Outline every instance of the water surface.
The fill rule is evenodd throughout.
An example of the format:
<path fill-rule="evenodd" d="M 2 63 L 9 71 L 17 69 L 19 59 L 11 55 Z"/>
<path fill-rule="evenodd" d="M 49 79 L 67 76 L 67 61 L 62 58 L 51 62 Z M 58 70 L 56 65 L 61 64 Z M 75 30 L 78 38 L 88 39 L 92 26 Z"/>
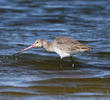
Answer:
<path fill-rule="evenodd" d="M 110 15 L 109 11 L 110 11 L 109 1 L 105 0 L 61 0 L 62 1 L 56 0 L 0 0 L 0 100 L 61 100 L 83 100 L 81 99 L 88 100 L 109 100 L 110 96 L 110 60 L 109 62 L 110 54 Z M 54 53 L 47 53 L 44 49 L 40 48 L 34 48 L 19 55 L 13 56 L 13 54 L 26 47 L 32 44 L 35 40 L 39 38 L 43 38 L 49 40 L 49 41 L 53 40 L 57 36 L 68 36 L 80 41 L 86 45 L 93 47 L 92 51 L 79 54 L 74 56 L 74 63 L 78 69 L 74 71 L 71 65 L 69 58 L 65 58 L 63 62 L 64 66 L 64 69 L 59 69 L 60 64 L 59 63 L 59 56 Z"/>

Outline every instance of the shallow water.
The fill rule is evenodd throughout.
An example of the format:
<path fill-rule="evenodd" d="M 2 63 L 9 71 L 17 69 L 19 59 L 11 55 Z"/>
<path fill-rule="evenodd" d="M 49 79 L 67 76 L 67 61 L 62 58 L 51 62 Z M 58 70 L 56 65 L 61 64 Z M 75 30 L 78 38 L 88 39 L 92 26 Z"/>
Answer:
<path fill-rule="evenodd" d="M 109 11 L 110 11 L 109 1 L 103 0 L 67 0 L 69 1 L 64 0 L 58 1 L 60 0 L 0 0 L 0 100 L 73 100 L 73 98 L 76 100 L 109 100 L 110 96 L 110 60 L 109 62 L 110 54 L 110 15 Z M 74 62 L 78 70 L 73 70 L 69 58 L 65 58 L 63 62 L 64 66 L 62 69 L 59 69 L 60 64 L 59 63 L 59 56 L 54 53 L 47 53 L 44 49 L 40 48 L 34 48 L 19 55 L 13 56 L 13 54 L 19 51 L 32 44 L 36 39 L 41 38 L 46 39 L 50 41 L 57 36 L 68 36 L 80 41 L 80 42 L 93 47 L 93 50 L 83 53 L 74 56 Z"/>

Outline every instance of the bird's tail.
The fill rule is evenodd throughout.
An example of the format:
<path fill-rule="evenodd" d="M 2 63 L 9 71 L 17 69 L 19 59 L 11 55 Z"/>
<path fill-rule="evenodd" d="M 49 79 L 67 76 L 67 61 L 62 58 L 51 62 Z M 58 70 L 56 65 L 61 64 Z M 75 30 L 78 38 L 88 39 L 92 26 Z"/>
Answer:
<path fill-rule="evenodd" d="M 82 44 L 80 50 L 83 51 L 88 51 L 92 49 L 92 47 L 83 45 Z"/>
<path fill-rule="evenodd" d="M 88 46 L 88 50 L 94 49 L 92 47 Z"/>

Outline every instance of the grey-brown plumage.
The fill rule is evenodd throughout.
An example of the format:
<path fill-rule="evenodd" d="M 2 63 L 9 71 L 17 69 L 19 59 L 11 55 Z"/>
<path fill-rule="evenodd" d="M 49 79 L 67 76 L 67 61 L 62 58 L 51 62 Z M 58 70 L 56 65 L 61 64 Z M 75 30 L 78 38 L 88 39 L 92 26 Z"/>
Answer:
<path fill-rule="evenodd" d="M 87 46 L 82 44 L 76 40 L 73 39 L 69 37 L 59 36 L 61 37 L 57 37 L 53 40 L 52 44 L 54 49 L 53 51 L 57 52 L 60 56 L 61 58 L 74 55 L 75 54 L 85 51 L 87 51 L 91 49 L 91 47 Z"/>
<path fill-rule="evenodd" d="M 61 58 L 68 57 L 81 52 L 87 51 L 91 49 L 91 47 L 85 45 L 80 43 L 80 42 L 69 37 L 59 36 L 60 37 L 56 37 L 52 42 L 48 42 L 47 40 L 41 39 L 36 40 L 34 44 L 33 44 L 27 48 L 17 53 L 20 53 L 34 47 L 41 47 L 45 48 L 48 52 L 56 52 Z"/>

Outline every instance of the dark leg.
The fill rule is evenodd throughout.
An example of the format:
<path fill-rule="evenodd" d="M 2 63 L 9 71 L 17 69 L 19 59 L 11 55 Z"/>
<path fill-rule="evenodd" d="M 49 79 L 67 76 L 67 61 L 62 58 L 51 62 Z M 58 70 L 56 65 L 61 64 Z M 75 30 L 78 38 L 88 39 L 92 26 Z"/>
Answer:
<path fill-rule="evenodd" d="M 71 60 L 71 66 L 75 69 L 76 69 L 74 63 L 72 55 L 70 58 Z"/>
<path fill-rule="evenodd" d="M 63 59 L 60 58 L 60 69 L 63 69 Z"/>

